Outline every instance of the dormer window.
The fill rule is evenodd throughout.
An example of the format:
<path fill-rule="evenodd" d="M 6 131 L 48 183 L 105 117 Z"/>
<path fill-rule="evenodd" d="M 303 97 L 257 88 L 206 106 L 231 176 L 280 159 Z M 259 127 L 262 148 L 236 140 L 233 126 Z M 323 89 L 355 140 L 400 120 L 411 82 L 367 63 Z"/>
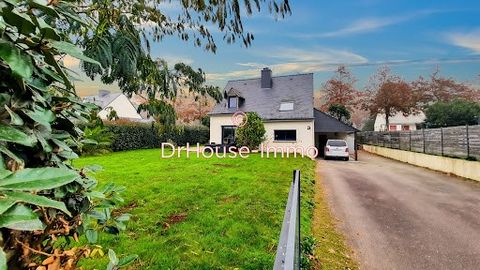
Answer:
<path fill-rule="evenodd" d="M 230 96 L 229 98 L 228 96 L 228 108 L 238 108 L 238 97 L 234 96 Z"/>
<path fill-rule="evenodd" d="M 281 102 L 280 106 L 279 111 L 290 111 L 294 110 L 294 102 L 292 101 L 284 101 L 286 102 Z"/>

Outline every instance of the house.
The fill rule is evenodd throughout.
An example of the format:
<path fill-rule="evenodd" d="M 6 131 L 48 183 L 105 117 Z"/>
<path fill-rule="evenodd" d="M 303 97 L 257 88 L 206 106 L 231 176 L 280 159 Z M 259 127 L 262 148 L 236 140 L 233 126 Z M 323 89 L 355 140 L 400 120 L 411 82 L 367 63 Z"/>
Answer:
<path fill-rule="evenodd" d="M 316 147 L 321 155 L 327 139 L 339 138 L 346 139 L 349 143 L 349 149 L 353 154 L 354 148 L 354 137 L 355 129 L 328 115 L 315 109 L 313 105 L 313 73 L 281 76 L 272 77 L 272 71 L 265 67 L 258 78 L 228 81 L 224 89 L 224 99 L 210 111 L 210 143 L 215 144 L 228 144 L 235 140 L 235 131 L 237 127 L 232 119 L 232 115 L 238 111 L 247 112 L 256 112 L 262 118 L 266 131 L 266 139 L 262 145 L 282 149 L 290 147 L 301 147 L 305 149 Z"/>
<path fill-rule="evenodd" d="M 405 116 L 403 113 L 400 112 L 389 118 L 389 125 L 387 129 L 386 123 L 385 114 L 377 114 L 374 125 L 374 131 L 403 131 L 416 130 L 418 125 L 424 122 L 425 118 L 425 114 L 422 112 Z"/>
<path fill-rule="evenodd" d="M 120 119 L 125 119 L 137 122 L 149 122 L 154 121 L 146 117 L 137 112 L 136 106 L 132 103 L 130 99 L 122 93 L 112 93 L 107 90 L 99 90 L 98 95 L 92 96 L 87 96 L 83 98 L 84 102 L 89 102 L 97 105 L 102 109 L 98 112 L 98 116 L 102 119 L 107 120 L 109 115 L 113 109 Z"/>

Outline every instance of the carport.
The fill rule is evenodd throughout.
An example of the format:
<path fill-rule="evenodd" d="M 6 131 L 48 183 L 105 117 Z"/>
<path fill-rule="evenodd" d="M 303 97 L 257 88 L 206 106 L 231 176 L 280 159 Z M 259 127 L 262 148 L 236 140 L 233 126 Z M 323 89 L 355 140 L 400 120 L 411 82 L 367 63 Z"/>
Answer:
<path fill-rule="evenodd" d="M 318 149 L 319 155 L 323 157 L 324 153 L 324 148 L 326 143 L 328 139 L 342 139 L 346 141 L 349 149 L 350 155 L 354 155 L 356 161 L 357 160 L 356 137 L 356 133 L 358 130 L 353 127 L 346 124 L 327 114 L 316 109 L 314 109 L 314 117 L 315 145 Z"/>

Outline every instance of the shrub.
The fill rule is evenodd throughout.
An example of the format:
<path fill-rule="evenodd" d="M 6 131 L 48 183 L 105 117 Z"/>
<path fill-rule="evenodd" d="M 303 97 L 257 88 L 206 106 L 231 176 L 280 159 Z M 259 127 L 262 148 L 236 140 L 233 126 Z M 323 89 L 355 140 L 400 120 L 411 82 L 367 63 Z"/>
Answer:
<path fill-rule="evenodd" d="M 108 123 L 104 126 L 108 129 L 107 130 L 114 134 L 114 139 L 111 145 L 111 149 L 114 151 L 121 151 L 139 149 L 160 147 L 161 143 L 161 139 L 157 131 L 157 128 L 151 123 L 141 123 L 129 122 L 127 123 Z"/>
<path fill-rule="evenodd" d="M 83 131 L 83 138 L 81 141 L 80 153 L 83 155 L 87 155 L 102 154 L 107 153 L 111 151 L 111 146 L 113 139 L 113 133 L 106 128 L 102 125 L 95 126 L 86 126 Z"/>
<path fill-rule="evenodd" d="M 262 120 L 257 113 L 253 112 L 249 112 L 245 115 L 247 116 L 247 121 L 244 125 L 237 128 L 236 133 L 237 146 L 245 146 L 251 149 L 255 149 L 264 141 L 265 137 L 265 133 L 266 131 Z"/>
<path fill-rule="evenodd" d="M 188 143 L 191 145 L 198 143 L 203 144 L 208 143 L 209 137 L 209 128 L 202 126 L 176 126 L 169 128 L 160 128 L 159 132 L 162 142 L 172 141 L 176 144 L 182 146 Z"/>
<path fill-rule="evenodd" d="M 479 119 L 480 115 L 480 103 L 473 101 L 459 100 L 455 100 L 447 103 L 445 102 L 439 102 L 435 103 L 428 107 L 426 111 L 425 125 L 430 128 L 443 127 L 465 125 L 473 125 L 478 124 Z"/>

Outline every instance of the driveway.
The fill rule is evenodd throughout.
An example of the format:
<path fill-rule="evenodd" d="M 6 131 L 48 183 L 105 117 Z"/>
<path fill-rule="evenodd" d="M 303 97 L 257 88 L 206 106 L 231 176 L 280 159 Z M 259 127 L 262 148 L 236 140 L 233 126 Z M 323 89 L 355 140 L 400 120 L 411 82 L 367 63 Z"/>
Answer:
<path fill-rule="evenodd" d="M 340 228 L 346 235 L 348 240 L 355 252 L 356 258 L 362 269 L 480 269 L 480 184 L 466 181 L 461 179 L 366 153 L 359 152 L 359 161 L 344 162 L 319 160 L 317 171 L 323 179 L 328 199 L 335 215 L 340 221 Z"/>

